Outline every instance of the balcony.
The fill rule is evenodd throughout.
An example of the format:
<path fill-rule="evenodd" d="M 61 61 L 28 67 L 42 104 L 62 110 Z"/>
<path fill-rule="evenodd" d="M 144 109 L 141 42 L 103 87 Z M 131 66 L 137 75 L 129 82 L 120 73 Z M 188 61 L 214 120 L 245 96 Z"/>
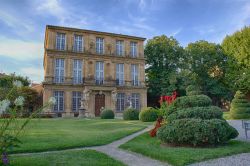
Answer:
<path fill-rule="evenodd" d="M 122 80 L 116 79 L 115 81 L 117 86 L 124 86 L 125 84 L 124 80 Z"/>
<path fill-rule="evenodd" d="M 107 79 L 102 78 L 99 79 L 91 77 L 83 78 L 80 80 L 75 79 L 71 77 L 60 77 L 46 76 L 44 82 L 43 80 L 43 84 L 49 84 L 64 85 L 81 86 L 85 85 L 92 86 L 99 86 L 118 87 L 136 87 L 140 88 L 141 87 L 145 87 L 145 86 L 144 82 L 141 82 L 137 80 L 133 80 L 131 81 L 115 79 L 105 78 Z"/>
<path fill-rule="evenodd" d="M 140 86 L 140 84 L 139 80 L 132 80 L 131 85 L 134 86 Z"/>

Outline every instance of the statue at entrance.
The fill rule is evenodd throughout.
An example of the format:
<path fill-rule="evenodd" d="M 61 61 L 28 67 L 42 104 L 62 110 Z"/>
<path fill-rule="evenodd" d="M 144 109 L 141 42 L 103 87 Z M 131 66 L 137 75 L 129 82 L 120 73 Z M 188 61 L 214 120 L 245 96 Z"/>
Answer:
<path fill-rule="evenodd" d="M 81 101 L 81 106 L 79 110 L 79 116 L 77 117 L 82 117 L 87 116 L 88 118 L 89 114 L 88 109 L 88 104 L 90 96 L 91 90 L 85 89 L 83 92 L 83 93 Z"/>

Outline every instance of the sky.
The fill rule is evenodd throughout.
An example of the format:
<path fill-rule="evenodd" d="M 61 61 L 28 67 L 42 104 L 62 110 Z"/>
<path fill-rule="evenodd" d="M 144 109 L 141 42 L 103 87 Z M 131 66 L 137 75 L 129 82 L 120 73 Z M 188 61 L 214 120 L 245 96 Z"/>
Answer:
<path fill-rule="evenodd" d="M 250 0 L 0 0 L 0 73 L 11 73 L 15 72 L 17 75 L 28 76 L 32 81 L 37 83 L 43 81 L 43 49 L 45 29 L 46 25 L 53 25 L 71 27 L 123 34 L 139 36 L 149 39 L 155 36 L 164 34 L 168 36 L 172 36 L 178 40 L 181 46 L 185 47 L 188 43 L 200 40 L 205 40 L 215 43 L 221 43 L 224 37 L 250 24 Z"/>

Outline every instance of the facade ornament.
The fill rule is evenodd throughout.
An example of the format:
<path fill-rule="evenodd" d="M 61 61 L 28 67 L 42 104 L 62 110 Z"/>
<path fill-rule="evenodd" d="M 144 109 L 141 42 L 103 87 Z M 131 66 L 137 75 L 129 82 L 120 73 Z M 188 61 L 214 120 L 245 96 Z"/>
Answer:
<path fill-rule="evenodd" d="M 113 103 L 116 103 L 117 99 L 117 90 L 115 88 L 111 93 L 111 95 Z"/>

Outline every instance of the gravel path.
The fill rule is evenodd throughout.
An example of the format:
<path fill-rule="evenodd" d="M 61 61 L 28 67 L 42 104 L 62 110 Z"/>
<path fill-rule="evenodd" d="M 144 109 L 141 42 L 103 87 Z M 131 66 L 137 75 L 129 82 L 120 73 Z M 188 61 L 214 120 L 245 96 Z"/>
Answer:
<path fill-rule="evenodd" d="M 242 127 L 242 121 L 240 120 L 228 120 L 228 123 L 232 126 L 238 130 L 239 134 L 239 136 L 235 139 L 243 141 L 249 141 L 250 143 L 250 131 L 248 131 L 248 139 L 246 139 L 245 131 Z"/>
<path fill-rule="evenodd" d="M 120 149 L 118 147 L 123 144 L 134 138 L 143 133 L 148 131 L 153 127 L 151 126 L 139 132 L 138 132 L 123 138 L 123 139 L 118 140 L 111 143 L 107 145 L 96 147 L 90 148 L 101 152 L 102 152 L 108 155 L 117 160 L 121 161 L 127 165 L 130 166 L 167 166 L 168 164 L 152 159 L 137 153 L 132 152 Z"/>
<path fill-rule="evenodd" d="M 189 166 L 249 166 L 250 164 L 250 153 L 244 153 L 242 154 L 241 154 L 225 157 L 217 159 L 210 160 L 198 163 L 196 163 Z"/>
<path fill-rule="evenodd" d="M 243 154 L 239 154 L 225 157 L 216 159 L 214 159 L 202 162 L 193 164 L 189 166 L 250 166 L 250 153 L 241 153 Z M 229 124 L 238 130 L 239 134 L 239 136 L 235 139 L 242 141 L 250 141 L 250 138 L 247 139 L 246 140 L 245 131 L 242 127 L 242 121 L 240 120 L 228 120 Z M 248 136 L 250 137 L 250 131 L 248 131 Z"/>

